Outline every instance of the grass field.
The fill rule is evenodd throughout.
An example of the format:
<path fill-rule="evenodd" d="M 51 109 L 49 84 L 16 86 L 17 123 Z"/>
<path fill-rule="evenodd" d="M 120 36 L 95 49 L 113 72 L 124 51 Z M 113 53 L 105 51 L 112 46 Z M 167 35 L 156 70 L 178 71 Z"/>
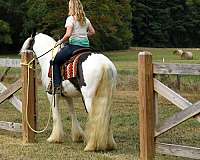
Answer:
<path fill-rule="evenodd" d="M 49 126 L 46 132 L 37 135 L 37 143 L 23 145 L 21 142 L 21 135 L 17 133 L 13 133 L 1 130 L 0 131 L 0 160 L 55 160 L 103 160 L 138 160 L 139 154 L 139 140 L 138 107 L 137 60 L 137 56 L 139 51 L 134 48 L 131 49 L 126 51 L 109 52 L 105 54 L 113 61 L 117 68 L 118 72 L 118 80 L 116 93 L 114 93 L 112 110 L 113 114 L 112 123 L 113 123 L 114 137 L 118 146 L 117 150 L 106 152 L 89 153 L 83 151 L 84 147 L 84 143 L 72 143 L 70 135 L 71 121 L 67 113 L 67 108 L 65 103 L 61 99 L 60 107 L 66 135 L 65 138 L 64 143 L 60 144 L 49 144 L 46 140 L 51 133 L 52 125 Z M 193 119 L 191 119 L 159 137 L 157 141 L 162 142 L 189 145 L 197 147 L 200 147 L 200 124 Z M 177 89 L 176 82 L 176 76 L 172 76 L 168 77 L 159 77 L 164 83 L 178 92 L 184 97 L 193 102 L 200 100 L 200 77 L 188 76 L 181 77 L 181 83 L 180 90 Z M 177 56 L 172 54 L 173 49 L 150 49 L 153 55 L 153 62 L 162 62 L 164 57 L 165 63 L 200 63 L 200 51 L 193 51 L 194 56 L 194 60 L 182 60 Z M 44 91 L 39 80 L 38 89 L 39 128 L 43 128 L 47 121 L 49 109 L 48 106 L 48 102 Z M 21 122 L 21 114 L 16 111 L 7 101 L 0 105 L 0 116 L 2 121 Z M 163 98 L 159 96 L 159 113 L 160 121 L 162 121 L 168 117 L 179 111 L 179 109 Z M 87 113 L 85 113 L 83 104 L 82 104 L 81 99 L 75 100 L 75 106 L 79 120 L 83 128 L 87 119 Z M 157 154 L 155 160 L 187 160 L 187 158 L 168 156 Z M 5 79 L 5 83 L 8 84 L 16 80 L 18 77 L 12 77 Z M 20 72 L 13 69 L 10 74 L 18 73 Z M 1 67 L 0 71 L 4 71 Z M 20 96 L 20 91 L 17 96 Z"/>

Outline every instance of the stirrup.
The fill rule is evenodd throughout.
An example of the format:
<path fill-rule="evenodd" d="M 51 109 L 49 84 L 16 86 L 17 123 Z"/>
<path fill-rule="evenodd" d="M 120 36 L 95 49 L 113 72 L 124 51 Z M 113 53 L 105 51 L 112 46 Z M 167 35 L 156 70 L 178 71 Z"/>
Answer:
<path fill-rule="evenodd" d="M 59 87 L 54 87 L 53 95 L 54 94 L 61 94 L 62 92 L 61 93 L 62 89 L 61 86 L 57 86 Z"/>
<path fill-rule="evenodd" d="M 50 94 L 52 94 L 52 81 L 50 81 L 47 88 L 46 92 Z"/>
<path fill-rule="evenodd" d="M 59 87 L 54 87 L 54 91 L 52 88 L 52 85 L 49 85 L 46 91 L 48 93 L 52 95 L 53 93 L 53 95 L 57 94 L 61 94 L 62 93 L 62 89 L 59 85 Z"/>

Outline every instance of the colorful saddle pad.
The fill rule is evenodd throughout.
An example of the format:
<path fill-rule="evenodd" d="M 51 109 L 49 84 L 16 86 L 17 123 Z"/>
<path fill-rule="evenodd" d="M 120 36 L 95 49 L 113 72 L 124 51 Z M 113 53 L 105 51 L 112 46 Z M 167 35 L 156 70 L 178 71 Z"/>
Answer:
<path fill-rule="evenodd" d="M 91 53 L 91 49 L 89 48 L 81 48 L 83 49 L 79 49 L 75 51 L 74 50 L 73 56 L 61 66 L 61 71 L 63 72 L 61 72 L 63 79 L 64 80 L 68 80 L 68 79 L 76 77 L 78 72 L 78 64 L 80 60 L 80 57 L 83 55 L 90 55 Z M 52 63 L 49 68 L 48 77 L 51 78 L 52 78 Z"/>

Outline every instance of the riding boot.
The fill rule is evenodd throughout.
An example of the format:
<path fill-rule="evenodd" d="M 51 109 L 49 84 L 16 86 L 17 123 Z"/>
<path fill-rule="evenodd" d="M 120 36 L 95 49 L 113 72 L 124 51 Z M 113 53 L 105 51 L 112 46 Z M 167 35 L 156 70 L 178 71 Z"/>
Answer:
<path fill-rule="evenodd" d="M 61 86 L 56 86 L 58 87 L 54 87 L 54 91 L 53 94 L 61 94 L 62 90 Z"/>
<path fill-rule="evenodd" d="M 52 87 L 52 83 L 49 83 L 48 87 L 46 91 L 47 93 L 52 94 L 61 94 L 62 93 L 62 89 L 61 86 L 55 87 L 54 86 L 54 90 Z"/>
<path fill-rule="evenodd" d="M 52 79 L 51 79 L 48 85 L 46 92 L 50 94 L 52 94 Z"/>

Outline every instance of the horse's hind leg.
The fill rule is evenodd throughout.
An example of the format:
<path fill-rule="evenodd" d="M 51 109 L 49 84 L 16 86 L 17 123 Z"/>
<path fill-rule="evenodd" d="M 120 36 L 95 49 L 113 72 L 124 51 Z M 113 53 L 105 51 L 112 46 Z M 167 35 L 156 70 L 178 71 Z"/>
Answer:
<path fill-rule="evenodd" d="M 108 150 L 112 150 L 116 148 L 116 144 L 114 139 L 113 136 L 111 122 L 111 116 L 110 109 L 107 109 L 105 105 L 105 102 L 107 102 L 109 98 L 107 97 L 95 97 L 90 101 L 92 102 L 91 111 L 89 112 L 87 125 L 86 126 L 85 134 L 86 140 L 86 146 L 84 149 L 84 151 L 91 151 Z"/>
<path fill-rule="evenodd" d="M 50 95 L 48 95 L 48 98 L 50 102 L 51 107 L 52 107 L 53 123 L 53 128 L 52 132 L 50 136 L 47 140 L 49 142 L 53 142 L 58 143 L 63 142 L 64 133 L 61 118 L 58 107 L 59 100 L 59 96 L 57 95 L 55 95 L 55 104 L 54 102 L 54 98 Z"/>
<path fill-rule="evenodd" d="M 115 86 L 115 80 L 107 69 L 108 68 L 103 68 L 102 73 L 103 71 L 100 81 L 96 81 L 96 83 L 92 82 L 94 83 L 90 84 L 88 82 L 87 86 L 82 89 L 82 94 L 83 94 L 87 110 L 88 110 L 88 120 L 85 131 L 86 141 L 87 144 L 84 150 L 85 151 L 92 151 L 107 150 L 111 150 L 116 148 L 116 144 L 113 137 L 111 122 L 111 105 L 112 93 Z"/>
<path fill-rule="evenodd" d="M 75 112 L 72 98 L 67 97 L 66 99 L 65 99 L 68 104 L 69 112 L 70 115 L 72 120 L 72 126 L 71 131 L 72 139 L 74 142 L 78 142 L 83 141 L 84 137 L 84 133 L 77 119 L 76 113 Z"/>

